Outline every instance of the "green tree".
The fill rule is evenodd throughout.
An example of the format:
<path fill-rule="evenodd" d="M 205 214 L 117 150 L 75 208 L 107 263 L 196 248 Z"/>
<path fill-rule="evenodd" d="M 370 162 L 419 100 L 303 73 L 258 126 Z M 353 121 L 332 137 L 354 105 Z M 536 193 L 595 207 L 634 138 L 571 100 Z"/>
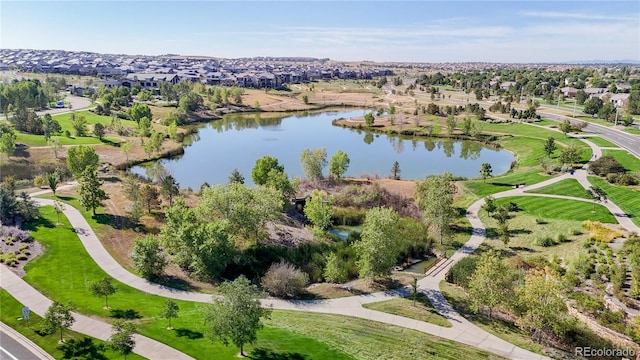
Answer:
<path fill-rule="evenodd" d="M 539 272 L 531 271 L 525 276 L 524 286 L 518 294 L 518 302 L 523 309 L 523 313 L 516 323 L 520 326 L 532 332 L 534 340 L 540 341 L 542 334 L 548 330 L 552 330 L 557 334 L 561 333 L 562 328 L 565 318 L 567 309 L 562 297 L 560 283 L 554 278 L 546 274 Z"/>
<path fill-rule="evenodd" d="M 59 201 L 54 201 L 54 210 L 56 213 L 57 217 L 57 221 L 56 225 L 60 225 L 60 214 L 64 212 L 65 208 L 65 204 Z"/>
<path fill-rule="evenodd" d="M 98 123 L 94 125 L 93 132 L 95 136 L 102 140 L 102 139 L 105 134 L 105 128 L 103 124 L 99 123 Z"/>
<path fill-rule="evenodd" d="M 301 162 L 305 176 L 308 180 L 320 180 L 324 178 L 322 173 L 325 166 L 327 166 L 327 156 L 325 148 L 317 148 L 313 150 L 308 149 L 304 149 L 301 154 Z"/>
<path fill-rule="evenodd" d="M 55 196 L 56 190 L 61 180 L 59 175 L 57 171 L 53 171 L 53 172 L 48 173 L 45 175 L 47 184 L 50 188 Z"/>
<path fill-rule="evenodd" d="M 235 168 L 231 173 L 229 177 L 228 178 L 228 183 L 237 183 L 244 184 L 245 180 L 244 176 L 243 176 L 237 168 Z"/>
<path fill-rule="evenodd" d="M 162 180 L 161 185 L 160 193 L 167 198 L 168 198 L 170 207 L 173 203 L 173 198 L 178 195 L 180 190 L 179 185 L 175 179 L 172 175 L 168 175 Z"/>
<path fill-rule="evenodd" d="M 83 174 L 80 180 L 80 188 L 79 192 L 81 205 L 87 210 L 91 209 L 94 217 L 95 217 L 97 208 L 103 205 L 103 200 L 109 199 L 109 197 L 101 187 L 103 183 L 99 178 L 96 170 L 87 169 Z"/>
<path fill-rule="evenodd" d="M 42 320 L 42 327 L 45 333 L 51 334 L 57 331 L 60 331 L 60 342 L 63 342 L 63 330 L 69 328 L 76 321 L 71 312 L 72 308 L 72 303 L 65 304 L 55 301 L 54 301 L 45 314 Z"/>
<path fill-rule="evenodd" d="M 566 164 L 574 164 L 580 161 L 582 152 L 581 149 L 577 148 L 575 145 L 571 144 L 566 148 L 562 150 L 558 158 L 561 163 Z"/>
<path fill-rule="evenodd" d="M 416 194 L 417 204 L 422 211 L 423 217 L 437 233 L 441 244 L 443 244 L 445 239 L 448 239 L 451 233 L 449 225 L 454 216 L 453 203 L 453 196 L 456 192 L 451 173 L 445 173 L 442 175 L 428 177 L 417 185 Z"/>
<path fill-rule="evenodd" d="M 160 250 L 159 245 L 154 236 L 150 234 L 143 238 L 136 238 L 129 254 L 135 268 L 141 275 L 144 279 L 152 279 L 161 277 L 163 275 L 167 260 L 163 253 Z"/>
<path fill-rule="evenodd" d="M 365 220 L 362 226 L 361 239 L 353 245 L 357 255 L 357 259 L 356 263 L 361 278 L 372 279 L 383 276 L 390 275 L 392 268 L 396 263 L 401 250 L 398 239 L 398 231 L 397 224 L 399 219 L 398 215 L 393 209 L 378 207 L 369 210 L 366 215 Z"/>
<path fill-rule="evenodd" d="M 455 117 L 456 116 L 450 115 L 447 118 L 447 130 L 449 135 L 452 135 L 454 132 L 457 125 L 457 121 Z"/>
<path fill-rule="evenodd" d="M 149 120 L 152 119 L 152 115 L 151 110 L 148 105 L 139 103 L 134 103 L 132 107 L 128 110 L 128 113 L 131 119 L 137 123 L 139 123 L 141 119 L 146 118 Z"/>
<path fill-rule="evenodd" d="M 584 105 L 584 113 L 592 115 L 598 114 L 598 113 L 603 106 L 604 105 L 602 100 L 601 99 L 597 97 L 593 97 L 585 102 Z"/>
<path fill-rule="evenodd" d="M 60 125 L 58 121 L 53 119 L 50 114 L 45 114 L 42 119 L 43 123 L 43 134 L 46 140 L 49 140 L 52 135 L 61 131 L 62 130 Z"/>
<path fill-rule="evenodd" d="M 374 115 L 371 113 L 367 113 L 364 117 L 365 121 L 365 125 L 368 127 L 372 127 L 374 123 L 375 119 Z"/>
<path fill-rule="evenodd" d="M 631 114 L 635 115 L 639 115 L 640 113 L 640 88 L 636 88 L 634 87 L 631 91 L 628 100 L 627 111 Z"/>
<path fill-rule="evenodd" d="M 497 207 L 495 200 L 492 196 L 489 196 L 484 199 L 484 205 L 482 205 L 482 207 L 487 213 L 489 215 L 496 211 Z"/>
<path fill-rule="evenodd" d="M 140 201 L 145 205 L 147 209 L 147 213 L 151 214 L 151 210 L 155 208 L 160 205 L 159 193 L 155 186 L 147 185 L 140 187 L 139 197 Z"/>
<path fill-rule="evenodd" d="M 305 105 L 309 104 L 309 100 L 308 95 L 304 95 L 303 94 L 302 99 Z"/>
<path fill-rule="evenodd" d="M 86 136 L 87 132 L 87 123 L 86 118 L 82 115 L 77 115 L 74 113 L 72 113 L 70 118 L 71 124 L 75 134 L 75 136 L 82 137 Z"/>
<path fill-rule="evenodd" d="M 151 136 L 152 126 L 152 124 L 150 118 L 144 117 L 138 121 L 138 125 L 137 127 L 138 131 L 138 135 L 142 138 L 143 137 L 147 137 Z"/>
<path fill-rule="evenodd" d="M 331 218 L 333 214 L 333 196 L 315 188 L 311 193 L 311 196 L 307 200 L 304 207 L 304 214 L 311 222 L 313 224 L 314 230 L 322 231 L 331 226 Z"/>
<path fill-rule="evenodd" d="M 16 148 L 15 142 L 17 136 L 11 132 L 3 132 L 0 138 L 0 152 L 6 155 L 8 160 L 15 152 Z"/>
<path fill-rule="evenodd" d="M 510 236 L 508 220 L 512 217 L 509 212 L 509 208 L 507 204 L 503 204 L 497 207 L 496 210 L 492 216 L 496 219 L 499 229 L 498 228 L 499 237 L 506 247 L 510 240 Z"/>
<path fill-rule="evenodd" d="M 108 303 L 108 296 L 115 294 L 117 288 L 113 285 L 111 277 L 105 277 L 98 281 L 91 284 L 90 288 L 93 295 L 97 297 L 101 297 L 104 296 L 105 300 L 105 308 L 107 309 L 109 308 Z"/>
<path fill-rule="evenodd" d="M 79 179 L 83 173 L 89 170 L 93 171 L 97 170 L 99 159 L 93 148 L 88 146 L 76 146 L 68 148 L 66 162 L 67 162 L 67 166 L 74 178 Z"/>
<path fill-rule="evenodd" d="M 171 319 L 173 318 L 177 318 L 178 316 L 179 311 L 179 307 L 177 303 L 173 300 L 171 299 L 166 299 L 164 303 L 163 302 L 163 307 L 160 314 L 159 313 L 160 317 L 164 318 L 169 320 L 169 325 L 168 329 L 173 329 L 172 325 L 171 324 Z"/>
<path fill-rule="evenodd" d="M 576 96 L 576 100 L 578 105 L 583 105 L 588 98 L 588 94 L 583 90 L 581 89 L 577 91 Z"/>
<path fill-rule="evenodd" d="M 558 125 L 558 129 L 565 134 L 565 138 L 567 135 L 567 134 L 573 130 L 573 128 L 569 120 L 565 120 L 565 121 L 561 123 Z"/>
<path fill-rule="evenodd" d="M 325 268 L 323 272 L 323 275 L 326 281 L 331 282 L 338 283 L 342 283 L 346 282 L 349 278 L 349 274 L 347 269 L 344 265 L 344 260 L 338 255 L 334 252 L 332 252 L 327 256 Z"/>
<path fill-rule="evenodd" d="M 483 180 L 483 182 L 486 182 L 486 178 L 487 178 L 492 176 L 492 168 L 490 163 L 483 163 L 481 164 L 480 175 Z"/>
<path fill-rule="evenodd" d="M 168 126 L 168 130 L 169 138 L 172 140 L 177 142 L 179 139 L 177 126 L 176 121 L 172 121 Z"/>
<path fill-rule="evenodd" d="M 128 162 L 128 155 L 131 151 L 131 143 L 128 141 L 127 141 L 120 144 L 120 150 L 125 156 L 126 162 Z"/>
<path fill-rule="evenodd" d="M 350 160 L 347 154 L 340 150 L 336 150 L 338 151 L 331 157 L 329 165 L 329 171 L 332 176 L 339 178 L 346 172 L 349 166 Z"/>
<path fill-rule="evenodd" d="M 207 328 L 207 336 L 212 340 L 220 340 L 226 347 L 231 343 L 240 348 L 240 354 L 244 357 L 244 345 L 254 343 L 257 339 L 257 331 L 264 327 L 261 319 L 270 317 L 271 309 L 262 308 L 259 299 L 262 295 L 256 286 L 250 283 L 248 279 L 242 275 L 233 281 L 221 284 L 219 288 L 222 297 L 214 300 L 212 304 L 205 306 L 203 310 L 203 318 Z"/>
<path fill-rule="evenodd" d="M 471 308 L 475 313 L 479 312 L 482 306 L 486 306 L 489 311 L 489 317 L 492 317 L 492 309 L 499 305 L 504 303 L 515 296 L 513 289 L 514 285 L 514 277 L 509 269 L 494 251 L 490 251 L 482 254 L 476 268 L 475 272 L 471 275 L 469 283 L 469 297 L 471 300 Z"/>
<path fill-rule="evenodd" d="M 393 166 L 392 164 L 391 175 L 392 179 L 396 180 L 400 180 L 400 172 L 401 174 L 400 166 L 398 161 L 394 161 Z"/>
<path fill-rule="evenodd" d="M 278 170 L 276 171 L 284 172 L 284 166 L 279 164 L 278 159 L 267 155 L 266 155 L 261 158 L 257 160 L 255 165 L 252 171 L 252 179 L 255 184 L 260 185 L 264 185 L 267 183 L 268 177 L 269 172 L 273 169 Z"/>
<path fill-rule="evenodd" d="M 463 119 L 463 134 L 469 136 L 472 130 L 472 120 L 470 116 L 465 116 Z"/>
<path fill-rule="evenodd" d="M 134 335 L 137 334 L 137 329 L 135 324 L 121 320 L 116 320 L 113 324 L 113 330 L 114 332 L 109 339 L 109 345 L 113 350 L 118 352 L 123 355 L 124 355 L 125 360 L 127 355 L 131 353 L 135 347 L 135 342 Z"/>
<path fill-rule="evenodd" d="M 548 137 L 546 141 L 545 140 L 544 151 L 547 156 L 547 157 L 551 157 L 551 156 L 556 149 L 555 139 L 552 137 Z"/>

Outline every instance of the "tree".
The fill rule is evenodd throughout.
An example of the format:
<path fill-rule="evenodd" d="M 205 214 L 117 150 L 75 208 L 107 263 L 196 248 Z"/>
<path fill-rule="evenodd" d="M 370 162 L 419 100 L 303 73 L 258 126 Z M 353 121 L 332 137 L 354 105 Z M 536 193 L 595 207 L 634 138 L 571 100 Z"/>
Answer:
<path fill-rule="evenodd" d="M 159 193 L 155 186 L 147 185 L 141 186 L 139 195 L 140 201 L 145 204 L 148 213 L 150 214 L 152 209 L 156 208 L 160 204 Z"/>
<path fill-rule="evenodd" d="M 524 285 L 519 294 L 518 301 L 524 312 L 521 317 L 516 321 L 518 325 L 532 332 L 534 340 L 539 341 L 543 332 L 547 330 L 554 330 L 554 332 L 559 333 L 563 322 L 563 314 L 566 314 L 566 306 L 562 297 L 560 285 L 556 279 L 541 272 L 530 271 L 525 277 Z"/>
<path fill-rule="evenodd" d="M 544 151 L 547 156 L 547 157 L 551 157 L 556 148 L 555 139 L 552 137 L 548 137 L 544 145 Z"/>
<path fill-rule="evenodd" d="M 164 134 L 154 131 L 150 134 L 150 139 L 144 143 L 144 149 L 147 154 L 152 154 L 150 153 L 158 152 L 161 150 L 163 141 L 164 141 Z"/>
<path fill-rule="evenodd" d="M 138 333 L 135 324 L 121 320 L 116 320 L 113 324 L 113 333 L 109 339 L 109 345 L 113 350 L 118 352 L 123 355 L 126 360 L 126 356 L 132 352 L 136 344 L 135 343 L 134 335 Z"/>
<path fill-rule="evenodd" d="M 486 178 L 491 177 L 492 175 L 492 168 L 490 163 L 482 163 L 481 165 L 480 174 L 484 182 L 486 183 Z"/>
<path fill-rule="evenodd" d="M 136 238 L 129 254 L 135 268 L 141 275 L 144 279 L 151 279 L 159 277 L 164 273 L 164 269 L 167 263 L 166 257 L 164 255 L 160 250 L 158 243 L 153 235 L 149 235 L 144 238 Z"/>
<path fill-rule="evenodd" d="M 226 282 L 220 285 L 221 298 L 215 299 L 213 303 L 205 306 L 203 310 L 203 316 L 207 329 L 207 336 L 212 340 L 220 340 L 226 347 L 231 343 L 240 348 L 240 354 L 244 357 L 244 345 L 254 343 L 257 339 L 257 331 L 263 327 L 261 319 L 270 317 L 271 309 L 262 308 L 259 299 L 261 294 L 256 286 L 250 283 L 247 278 L 242 275 L 232 282 Z"/>
<path fill-rule="evenodd" d="M 42 118 L 43 134 L 46 140 L 49 140 L 52 135 L 61 131 L 62 130 L 60 125 L 58 121 L 53 119 L 50 114 L 46 113 Z"/>
<path fill-rule="evenodd" d="M 374 123 L 375 119 L 374 115 L 371 113 L 366 113 L 364 117 L 365 121 L 365 125 L 368 127 L 372 127 Z"/>
<path fill-rule="evenodd" d="M 177 303 L 173 300 L 171 299 L 166 299 L 164 303 L 163 302 L 163 307 L 160 314 L 159 313 L 160 317 L 164 318 L 169 320 L 169 325 L 168 329 L 173 329 L 172 325 L 171 324 L 171 319 L 173 318 L 177 318 L 178 316 L 179 311 L 179 307 Z"/>
<path fill-rule="evenodd" d="M 569 120 L 565 120 L 565 121 L 559 124 L 558 126 L 559 130 L 565 134 L 565 138 L 567 135 L 567 134 L 573 130 L 573 128 Z"/>
<path fill-rule="evenodd" d="M 450 236 L 450 227 L 449 225 L 452 220 L 454 215 L 453 206 L 453 196 L 456 190 L 451 173 L 444 173 L 443 175 L 427 177 L 426 179 L 418 184 L 416 191 L 417 204 L 422 211 L 423 217 L 437 233 L 439 235 L 440 243 L 443 244 L 444 240 Z"/>
<path fill-rule="evenodd" d="M 507 246 L 510 240 L 510 234 L 508 226 L 508 221 L 511 217 L 509 211 L 509 207 L 507 204 L 503 204 L 500 206 L 498 206 L 496 210 L 492 216 L 497 220 L 499 228 L 498 230 L 499 236 L 504 245 Z"/>
<path fill-rule="evenodd" d="M 365 220 L 362 226 L 361 239 L 353 245 L 356 252 L 357 258 L 356 264 L 361 278 L 373 279 L 382 276 L 386 276 L 391 274 L 391 269 L 395 265 L 401 250 L 400 243 L 397 238 L 398 234 L 397 224 L 399 219 L 398 215 L 393 209 L 378 207 L 369 210 L 365 216 Z"/>
<path fill-rule="evenodd" d="M 313 150 L 308 149 L 304 149 L 301 154 L 301 162 L 305 176 L 308 180 L 319 180 L 323 179 L 323 169 L 327 164 L 327 156 L 325 148 L 318 148 Z"/>
<path fill-rule="evenodd" d="M 139 103 L 134 103 L 133 105 L 128 111 L 130 118 L 137 123 L 139 123 L 142 118 L 152 119 L 152 114 L 151 110 L 148 105 Z"/>
<path fill-rule="evenodd" d="M 76 146 L 68 148 L 66 162 L 67 162 L 67 166 L 74 178 L 79 179 L 86 170 L 96 170 L 98 166 L 99 160 L 98 156 L 93 148 L 88 146 Z"/>
<path fill-rule="evenodd" d="M 54 301 L 45 314 L 42 320 L 42 326 L 45 333 L 51 334 L 57 331 L 60 331 L 60 342 L 63 342 L 63 330 L 69 328 L 75 321 L 75 319 L 71 313 L 72 307 L 71 303 L 64 304 L 56 301 Z"/>
<path fill-rule="evenodd" d="M 279 164 L 278 159 L 267 155 L 257 160 L 255 165 L 252 171 L 252 179 L 255 184 L 260 185 L 265 185 L 267 182 L 269 172 L 273 169 L 278 170 L 276 171 L 284 172 L 284 166 Z"/>
<path fill-rule="evenodd" d="M 599 176 L 605 176 L 610 173 L 621 174 L 625 173 L 625 169 L 623 165 L 619 162 L 611 155 L 604 155 L 590 163 L 588 170 L 593 173 Z"/>
<path fill-rule="evenodd" d="M 604 189 L 600 187 L 597 187 L 591 186 L 587 189 L 587 193 L 594 201 L 593 206 L 593 210 L 595 213 L 595 208 L 596 204 L 607 200 L 607 195 Z"/>
<path fill-rule="evenodd" d="M 173 197 L 179 195 L 179 191 L 180 189 L 178 184 L 175 179 L 172 175 L 168 175 L 162 180 L 161 185 L 160 193 L 169 199 L 169 205 L 173 205 Z"/>
<path fill-rule="evenodd" d="M 400 180 L 400 172 L 401 172 L 399 163 L 398 161 L 394 161 L 393 166 L 392 164 L 391 175 L 392 179 L 396 180 Z"/>
<path fill-rule="evenodd" d="M 72 112 L 70 121 L 75 134 L 75 136 L 82 137 L 86 136 L 87 132 L 87 123 L 86 118 L 82 115 L 77 115 L 73 113 Z"/>
<path fill-rule="evenodd" d="M 558 158 L 561 163 L 566 164 L 572 164 L 576 163 L 580 160 L 582 151 L 578 148 L 572 144 L 566 148 L 562 150 Z"/>
<path fill-rule="evenodd" d="M 94 217 L 95 217 L 97 208 L 103 205 L 103 200 L 109 199 L 109 197 L 101 187 L 103 181 L 99 180 L 98 175 L 96 170 L 87 169 L 82 176 L 80 180 L 80 188 L 79 192 L 81 205 L 87 210 L 91 209 Z"/>
<path fill-rule="evenodd" d="M 139 120 L 137 127 L 138 133 L 138 135 L 142 138 L 151 136 L 152 124 L 150 118 L 144 117 Z"/>
<path fill-rule="evenodd" d="M 57 159 L 57 156 L 60 145 L 59 141 L 56 139 L 55 139 L 52 138 L 47 141 L 47 145 L 51 148 L 52 153 L 53 151 L 54 159 Z"/>
<path fill-rule="evenodd" d="M 60 182 L 60 177 L 57 171 L 53 171 L 53 172 L 48 173 L 45 175 L 47 184 L 50 188 L 55 196 L 56 190 Z"/>
<path fill-rule="evenodd" d="M 272 264 L 261 280 L 262 287 L 268 291 L 272 295 L 282 297 L 293 297 L 303 292 L 309 281 L 309 276 L 291 264 L 281 261 L 282 262 Z"/>
<path fill-rule="evenodd" d="M 463 134 L 469 136 L 472 130 L 472 120 L 470 116 L 465 116 L 463 120 Z"/>
<path fill-rule="evenodd" d="M 588 98 L 588 94 L 583 90 L 581 89 L 577 91 L 576 96 L 576 101 L 578 105 L 583 105 Z"/>
<path fill-rule="evenodd" d="M 311 196 L 307 200 L 304 207 L 304 214 L 311 222 L 313 224 L 314 230 L 324 230 L 330 226 L 331 226 L 331 218 L 333 214 L 333 196 L 315 188 L 311 193 Z"/>
<path fill-rule="evenodd" d="M 455 130 L 457 123 L 455 116 L 451 115 L 447 117 L 447 130 L 449 135 L 452 135 Z"/>
<path fill-rule="evenodd" d="M 332 176 L 339 178 L 346 172 L 349 166 L 350 160 L 347 154 L 340 150 L 336 150 L 338 151 L 331 157 L 329 165 L 329 171 Z"/>
<path fill-rule="evenodd" d="M 324 278 L 328 282 L 341 283 L 346 282 L 349 278 L 349 273 L 347 268 L 344 264 L 345 260 L 335 252 L 331 252 L 326 259 L 326 264 L 323 273 Z"/>
<path fill-rule="evenodd" d="M 11 132 L 3 132 L 0 138 L 0 152 L 6 155 L 8 160 L 15 152 L 16 148 L 15 142 L 17 136 Z"/>
<path fill-rule="evenodd" d="M 302 99 L 305 105 L 309 104 L 309 100 L 308 95 L 304 95 L 303 94 Z"/>
<path fill-rule="evenodd" d="M 471 300 L 471 308 L 474 312 L 478 312 L 482 306 L 486 306 L 489 310 L 489 317 L 492 318 L 492 309 L 514 297 L 514 293 L 513 288 L 514 278 L 511 272 L 508 268 L 494 251 L 489 251 L 482 254 L 476 268 L 475 272 L 471 275 L 469 283 L 469 297 Z"/>
<path fill-rule="evenodd" d="M 593 97 L 585 102 L 584 105 L 584 113 L 592 115 L 598 114 L 603 105 L 603 101 L 599 98 L 597 97 Z"/>
<path fill-rule="evenodd" d="M 229 177 L 228 178 L 228 183 L 237 183 L 244 184 L 245 180 L 244 176 L 241 174 L 237 168 L 235 168 L 231 173 Z"/>
<path fill-rule="evenodd" d="M 115 294 L 117 289 L 112 283 L 112 279 L 109 277 L 105 277 L 98 281 L 91 284 L 90 288 L 93 295 L 97 297 L 101 297 L 104 296 L 105 300 L 105 308 L 107 309 L 109 308 L 108 303 L 108 296 Z"/>
<path fill-rule="evenodd" d="M 410 288 L 412 298 L 413 300 L 413 306 L 415 307 L 417 297 L 418 293 L 418 283 L 417 285 L 418 279 L 415 277 L 414 277 L 411 284 L 411 290 Z"/>
<path fill-rule="evenodd" d="M 44 184 L 45 181 L 43 177 L 41 176 L 35 176 L 33 180 L 33 185 L 38 188 L 41 188 Z"/>
<path fill-rule="evenodd" d="M 127 141 L 120 144 L 120 150 L 125 156 L 126 162 L 128 162 L 128 155 L 131 151 L 131 143 Z"/>
<path fill-rule="evenodd" d="M 62 202 L 58 201 L 54 201 L 54 210 L 56 213 L 57 217 L 57 221 L 56 225 L 59 225 L 60 223 L 60 214 L 64 212 L 65 208 L 65 206 Z"/>
<path fill-rule="evenodd" d="M 496 211 L 497 207 L 495 203 L 495 199 L 491 196 L 489 196 L 484 199 L 485 202 L 483 206 L 482 207 L 487 213 L 489 215 Z"/>
<path fill-rule="evenodd" d="M 102 140 L 103 137 L 105 133 L 105 128 L 103 124 L 99 123 L 98 123 L 94 125 L 93 132 L 95 136 Z"/>

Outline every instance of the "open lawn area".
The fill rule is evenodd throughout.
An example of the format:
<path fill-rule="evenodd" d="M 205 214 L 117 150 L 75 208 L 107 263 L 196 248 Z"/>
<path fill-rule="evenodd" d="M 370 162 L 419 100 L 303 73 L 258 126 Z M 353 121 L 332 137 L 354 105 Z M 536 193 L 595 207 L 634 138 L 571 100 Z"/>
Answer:
<path fill-rule="evenodd" d="M 492 194 L 512 189 L 517 184 L 523 184 L 530 185 L 549 179 L 551 176 L 543 174 L 541 169 L 534 169 L 530 170 L 511 172 L 503 176 L 500 176 L 487 179 L 486 182 L 481 180 L 470 180 L 463 183 L 466 189 L 474 195 L 476 199 L 485 197 Z"/>
<path fill-rule="evenodd" d="M 410 318 L 446 327 L 452 327 L 449 321 L 437 312 L 428 299 L 423 293 L 417 293 L 416 300 L 414 307 L 412 297 L 394 299 L 380 302 L 364 304 L 363 307 L 392 314 Z"/>
<path fill-rule="evenodd" d="M 2 304 L 2 311 L 0 311 L 0 320 L 26 337 L 31 340 L 56 359 L 63 359 L 64 353 L 58 349 L 59 345 L 59 331 L 49 335 L 41 334 L 37 332 L 40 328 L 41 317 L 32 312 L 28 324 L 23 320 L 17 320 L 23 316 L 21 310 L 24 305 L 20 303 L 4 289 L 0 289 L 0 304 Z M 73 339 L 80 340 L 88 336 L 73 331 L 65 330 L 63 335 L 65 340 Z M 108 359 L 122 358 L 121 355 L 107 348 L 104 354 Z M 94 344 L 99 345 L 99 344 L 106 345 L 106 342 L 91 337 Z M 134 360 L 144 358 L 135 354 L 131 354 L 126 358 Z"/>
<path fill-rule="evenodd" d="M 526 192 L 531 193 L 552 194 L 577 197 L 580 198 L 591 199 L 587 192 L 580 184 L 576 179 L 565 179 L 556 183 Z"/>
<path fill-rule="evenodd" d="M 98 115 L 89 111 L 85 110 L 83 111 L 74 112 L 76 117 L 79 116 L 84 116 L 86 120 L 88 125 L 92 125 L 98 123 L 100 123 L 106 126 L 110 124 L 113 119 L 109 116 Z M 71 119 L 72 113 L 65 113 L 67 114 L 53 115 L 52 118 L 57 121 L 58 121 L 63 131 L 68 130 L 73 133 L 73 128 L 71 123 Z M 134 121 L 127 120 L 121 119 L 123 125 L 135 126 L 136 125 Z"/>
<path fill-rule="evenodd" d="M 542 139 L 516 136 L 517 137 L 508 137 L 498 140 L 498 143 L 504 148 L 518 155 L 517 156 L 518 166 L 523 167 L 531 167 L 540 165 L 542 160 L 546 159 L 546 155 L 544 152 L 544 148 L 545 140 Z M 581 158 L 580 162 L 587 162 L 591 156 L 591 152 L 587 145 L 578 139 L 568 140 L 568 141 L 581 150 Z M 556 159 L 560 154 L 563 148 L 562 144 L 559 144 L 551 157 L 552 160 Z"/>
<path fill-rule="evenodd" d="M 556 131 L 529 124 L 521 123 L 483 123 L 483 131 L 492 133 L 509 134 L 515 135 L 523 137 L 534 138 L 545 140 L 550 137 L 554 138 L 556 142 L 561 143 L 567 146 L 573 143 L 577 145 L 582 144 L 582 143 L 564 135 L 563 133 Z"/>
<path fill-rule="evenodd" d="M 80 145 L 95 144 L 114 143 L 118 143 L 122 141 L 121 139 L 113 137 L 103 137 L 102 141 L 98 138 L 94 136 L 80 137 L 73 136 L 69 137 L 63 136 L 53 136 L 50 138 L 57 140 L 60 145 Z M 47 140 L 45 139 L 43 135 L 38 135 L 19 132 L 16 132 L 16 142 L 25 144 L 29 146 L 48 146 Z"/>
<path fill-rule="evenodd" d="M 499 205 L 504 203 L 513 202 L 521 209 L 517 214 L 524 213 L 538 218 L 547 219 L 555 219 L 581 221 L 589 220 L 594 221 L 599 221 L 605 223 L 617 223 L 614 216 L 604 206 L 576 200 L 571 200 L 545 197 L 525 196 L 516 196 L 504 198 L 496 199 L 496 204 Z"/>
<path fill-rule="evenodd" d="M 609 184 L 606 180 L 591 175 L 588 179 L 590 183 L 594 186 L 600 187 L 605 190 L 607 197 L 622 209 L 636 225 L 640 226 L 640 191 L 630 187 L 620 186 L 616 186 Z"/>
<path fill-rule="evenodd" d="M 180 307 L 180 317 L 173 321 L 174 331 L 166 330 L 167 322 L 157 317 L 165 299 L 160 297 L 146 294 L 116 281 L 118 292 L 109 297 L 110 310 L 104 310 L 104 299 L 91 296 L 89 286 L 106 275 L 89 256 L 64 216 L 60 218 L 62 224 L 55 227 L 56 217 L 52 207 L 41 207 L 42 219 L 28 226 L 35 239 L 45 245 L 46 253 L 26 265 L 27 275 L 24 279 L 52 299 L 60 301 L 72 300 L 78 312 L 88 314 L 106 321 L 123 316 L 130 317 L 138 324 L 141 334 L 165 343 L 196 358 L 204 359 L 215 353 L 218 359 L 234 359 L 239 349 L 232 346 L 226 347 L 218 342 L 211 342 L 203 336 L 205 330 L 201 321 L 200 309 L 203 304 L 181 301 L 176 301 Z M 272 319 L 266 322 L 266 327 L 259 332 L 257 345 L 246 348 L 249 352 L 258 347 L 279 353 L 290 352 L 299 352 L 311 359 L 360 359 L 405 358 L 408 353 L 427 359 L 497 358 L 473 348 L 414 331 L 370 321 L 339 316 L 296 312 L 273 311 Z"/>
<path fill-rule="evenodd" d="M 597 136 L 592 136 L 590 137 L 584 137 L 584 139 L 589 141 L 593 143 L 599 147 L 611 147 L 615 148 L 619 146 L 601 137 Z"/>
<path fill-rule="evenodd" d="M 633 127 L 626 127 L 625 130 L 626 132 L 637 135 L 640 135 L 640 129 Z"/>
<path fill-rule="evenodd" d="M 639 159 L 625 150 L 608 150 L 603 150 L 603 155 L 610 155 L 612 156 L 625 167 L 625 169 L 634 173 L 640 171 L 640 159 Z"/>

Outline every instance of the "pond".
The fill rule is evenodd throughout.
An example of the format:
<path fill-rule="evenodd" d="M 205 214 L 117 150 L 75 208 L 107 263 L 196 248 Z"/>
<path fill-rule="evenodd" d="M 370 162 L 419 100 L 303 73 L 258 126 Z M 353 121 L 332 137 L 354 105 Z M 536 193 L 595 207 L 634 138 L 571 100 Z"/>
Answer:
<path fill-rule="evenodd" d="M 481 164 L 486 162 L 492 165 L 494 175 L 507 172 L 514 157 L 510 152 L 488 148 L 477 142 L 440 139 L 430 139 L 424 140 L 412 137 L 391 136 L 364 131 L 333 126 L 332 119 L 358 117 L 364 114 L 364 110 L 340 110 L 336 111 L 306 112 L 287 114 L 234 114 L 227 115 L 221 120 L 212 121 L 199 129 L 198 133 L 193 136 L 183 155 L 174 158 L 158 160 L 175 177 L 182 187 L 197 189 L 205 182 L 212 184 L 227 184 L 229 174 L 236 168 L 244 175 L 247 184 L 251 184 L 251 172 L 256 160 L 265 155 L 276 157 L 291 177 L 303 175 L 300 159 L 301 152 L 306 148 L 326 148 L 328 160 L 339 149 L 347 153 L 351 161 L 346 176 L 356 177 L 364 175 L 388 177 L 395 161 L 399 162 L 401 179 L 416 180 L 448 171 L 455 176 L 478 177 Z M 145 176 L 145 169 L 151 164 L 142 164 L 131 169 L 135 173 Z"/>

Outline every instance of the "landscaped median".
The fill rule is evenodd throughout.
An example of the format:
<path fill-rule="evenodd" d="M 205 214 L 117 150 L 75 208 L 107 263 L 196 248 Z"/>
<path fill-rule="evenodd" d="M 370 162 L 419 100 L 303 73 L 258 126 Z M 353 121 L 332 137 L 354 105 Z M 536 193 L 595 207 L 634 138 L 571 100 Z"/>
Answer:
<path fill-rule="evenodd" d="M 52 207 L 46 206 L 41 208 L 42 218 L 29 226 L 35 240 L 44 244 L 47 249 L 43 255 L 27 264 L 25 280 L 54 301 L 74 301 L 76 311 L 109 321 L 117 317 L 126 317 L 137 323 L 141 334 L 162 342 L 193 357 L 204 358 L 231 359 L 235 359 L 238 349 L 207 340 L 199 309 L 203 305 L 191 302 L 176 301 L 180 308 L 179 318 L 173 320 L 174 330 L 166 330 L 166 320 L 160 319 L 159 314 L 164 302 L 162 297 L 147 294 L 116 281 L 118 291 L 108 299 L 111 309 L 104 310 L 104 299 L 92 296 L 90 290 L 91 284 L 107 275 L 90 257 L 64 217 L 60 218 L 62 224 L 56 227 L 56 215 Z M 281 355 L 285 353 L 299 353 L 313 359 L 354 359 L 406 358 L 408 354 L 425 359 L 496 358 L 488 353 L 471 347 L 419 332 L 372 321 L 341 316 L 276 310 L 258 335 L 258 342 L 247 350 L 263 348 Z"/>

